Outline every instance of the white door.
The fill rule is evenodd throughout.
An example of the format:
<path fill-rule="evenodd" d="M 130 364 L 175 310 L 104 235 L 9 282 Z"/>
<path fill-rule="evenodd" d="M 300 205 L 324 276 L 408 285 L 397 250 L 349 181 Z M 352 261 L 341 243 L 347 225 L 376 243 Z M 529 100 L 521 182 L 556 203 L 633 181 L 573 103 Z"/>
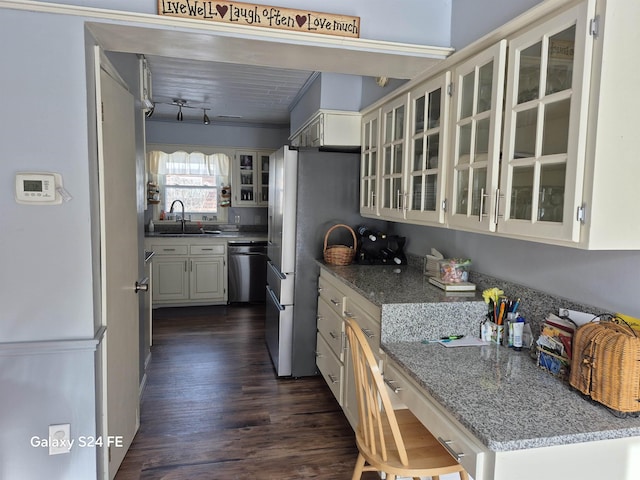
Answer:
<path fill-rule="evenodd" d="M 104 429 L 103 444 L 104 463 L 108 470 L 108 478 L 113 479 L 131 443 L 139 425 L 139 313 L 135 285 L 138 274 L 138 237 L 136 203 L 136 174 L 134 126 L 134 99 L 124 86 L 101 67 L 96 82 L 98 117 L 98 146 L 100 189 L 101 267 L 102 271 L 102 316 L 106 331 L 102 376 L 103 394 Z"/>

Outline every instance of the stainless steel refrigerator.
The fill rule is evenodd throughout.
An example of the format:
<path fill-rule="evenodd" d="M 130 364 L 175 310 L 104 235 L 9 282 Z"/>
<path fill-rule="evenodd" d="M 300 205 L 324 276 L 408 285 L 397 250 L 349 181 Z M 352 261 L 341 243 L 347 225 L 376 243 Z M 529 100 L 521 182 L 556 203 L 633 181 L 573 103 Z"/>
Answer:
<path fill-rule="evenodd" d="M 315 260 L 322 260 L 324 236 L 331 226 L 340 223 L 355 227 L 363 220 L 359 213 L 359 154 L 324 152 L 314 149 L 292 150 L 286 146 L 271 155 L 269 178 L 267 295 L 265 329 L 266 341 L 277 375 L 283 377 L 300 377 L 318 374 L 315 355 L 316 345 L 316 330 L 317 292 L 319 268 Z M 331 234 L 329 244 L 353 244 L 353 239 L 347 229 L 336 229 Z"/>

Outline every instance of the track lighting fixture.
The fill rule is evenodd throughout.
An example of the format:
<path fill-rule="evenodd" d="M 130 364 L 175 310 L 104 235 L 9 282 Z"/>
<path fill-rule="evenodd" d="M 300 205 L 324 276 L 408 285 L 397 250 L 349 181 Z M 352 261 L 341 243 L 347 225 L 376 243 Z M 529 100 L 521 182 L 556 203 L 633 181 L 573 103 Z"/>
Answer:
<path fill-rule="evenodd" d="M 204 125 L 208 125 L 210 124 L 210 120 L 206 112 L 209 109 L 203 108 L 203 121 Z"/>
<path fill-rule="evenodd" d="M 183 117 L 182 108 L 186 105 L 187 101 L 186 100 L 178 99 L 173 99 L 173 103 L 179 107 L 178 113 L 176 119 L 176 120 L 181 122 L 183 121 Z"/>

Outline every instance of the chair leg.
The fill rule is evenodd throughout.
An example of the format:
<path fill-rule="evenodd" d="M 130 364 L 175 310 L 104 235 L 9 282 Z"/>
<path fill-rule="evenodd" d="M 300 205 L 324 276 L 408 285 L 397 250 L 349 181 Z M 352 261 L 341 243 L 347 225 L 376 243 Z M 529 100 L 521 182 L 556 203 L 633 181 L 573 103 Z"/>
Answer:
<path fill-rule="evenodd" d="M 365 463 L 365 459 L 363 455 L 359 454 L 357 459 L 352 478 L 352 480 L 360 480 L 363 472 Z"/>
<path fill-rule="evenodd" d="M 433 480 L 440 480 L 440 477 L 438 475 L 434 475 L 430 478 Z"/>
<path fill-rule="evenodd" d="M 469 477 L 467 472 L 465 471 L 467 470 L 461 470 L 459 473 L 461 480 L 469 480 Z"/>

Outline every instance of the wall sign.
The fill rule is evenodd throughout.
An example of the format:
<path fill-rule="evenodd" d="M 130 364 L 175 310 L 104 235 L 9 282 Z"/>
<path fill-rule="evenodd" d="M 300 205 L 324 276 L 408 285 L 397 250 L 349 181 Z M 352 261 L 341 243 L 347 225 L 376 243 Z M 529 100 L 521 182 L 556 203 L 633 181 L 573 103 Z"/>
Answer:
<path fill-rule="evenodd" d="M 223 1 L 199 0 L 158 0 L 158 15 L 195 19 L 217 22 L 295 31 L 329 35 L 359 38 L 360 24 L 360 17 L 324 13 L 254 4 Z"/>

